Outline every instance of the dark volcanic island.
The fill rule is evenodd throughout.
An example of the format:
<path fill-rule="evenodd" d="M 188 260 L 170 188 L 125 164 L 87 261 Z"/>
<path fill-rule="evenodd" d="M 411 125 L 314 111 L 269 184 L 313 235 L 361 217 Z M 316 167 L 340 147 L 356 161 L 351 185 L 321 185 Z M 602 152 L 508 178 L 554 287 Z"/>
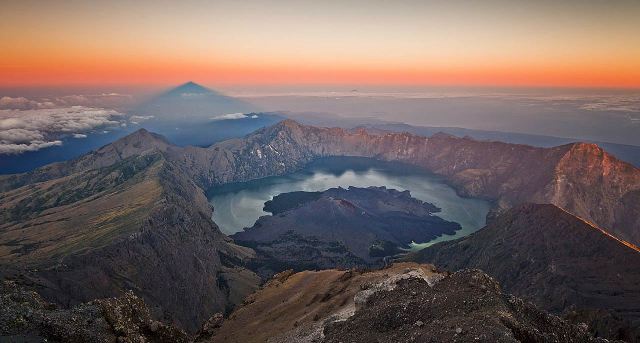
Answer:
<path fill-rule="evenodd" d="M 351 188 L 332 188 L 322 192 L 296 192 L 284 193 L 265 203 L 264 209 L 274 215 L 260 217 L 254 226 L 232 236 L 237 243 L 256 249 L 258 256 L 256 263 L 263 277 L 288 268 L 296 270 L 343 267 L 369 266 L 381 263 L 383 257 L 398 254 L 412 242 L 427 242 L 443 234 L 453 234 L 461 228 L 458 223 L 447 221 L 432 214 L 441 211 L 437 206 L 411 197 L 410 192 L 380 187 Z"/>

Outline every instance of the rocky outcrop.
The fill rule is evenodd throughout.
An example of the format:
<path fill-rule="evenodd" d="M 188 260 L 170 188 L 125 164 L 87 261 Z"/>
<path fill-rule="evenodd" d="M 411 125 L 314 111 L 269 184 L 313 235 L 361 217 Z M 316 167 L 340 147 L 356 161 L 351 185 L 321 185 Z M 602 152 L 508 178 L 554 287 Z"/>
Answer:
<path fill-rule="evenodd" d="M 393 289 L 372 294 L 365 304 L 346 320 L 333 322 L 325 327 L 323 342 L 329 343 L 348 342 L 506 342 L 588 342 L 605 341 L 594 338 L 582 327 L 572 325 L 559 318 L 539 310 L 532 305 L 518 298 L 502 293 L 497 282 L 483 272 L 476 270 L 464 270 L 444 278 L 431 287 L 424 280 L 413 278 L 403 280 Z"/>
<path fill-rule="evenodd" d="M 433 263 L 442 268 L 453 271 L 468 268 L 479 268 L 496 278 L 507 291 L 530 301 L 543 309 L 567 315 L 577 320 L 590 323 L 594 332 L 607 337 L 632 341 L 640 340 L 638 325 L 640 318 L 640 252 L 622 243 L 601 230 L 553 205 L 542 205 L 528 204 L 515 207 L 500 216 L 484 228 L 471 235 L 454 241 L 439 243 L 409 256 L 410 260 Z"/>
<path fill-rule="evenodd" d="M 134 343 L 143 342 L 189 342 L 189 335 L 179 329 L 153 319 L 143 300 L 129 291 L 118 298 L 108 298 L 80 304 L 70 309 L 59 308 L 55 305 L 47 302 L 35 292 L 25 290 L 14 283 L 5 281 L 0 286 L 0 341 L 15 342 L 106 342 L 121 342 Z"/>
<path fill-rule="evenodd" d="M 216 331 L 211 342 L 456 342 L 598 342 L 582 327 L 573 325 L 557 317 L 539 310 L 525 301 L 502 292 L 497 282 L 478 270 L 468 270 L 452 274 L 438 273 L 432 266 L 402 263 L 381 270 L 368 272 L 328 270 L 296 273 L 287 272 L 277 275 L 236 310 Z"/>

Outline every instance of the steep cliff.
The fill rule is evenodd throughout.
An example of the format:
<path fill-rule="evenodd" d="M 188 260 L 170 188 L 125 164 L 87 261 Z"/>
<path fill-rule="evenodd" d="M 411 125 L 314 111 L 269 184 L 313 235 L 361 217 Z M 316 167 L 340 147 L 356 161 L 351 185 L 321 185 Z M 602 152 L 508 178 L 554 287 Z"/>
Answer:
<path fill-rule="evenodd" d="M 173 156 L 183 164 L 196 182 L 204 187 L 283 174 L 296 170 L 315 158 L 327 156 L 361 156 L 390 161 L 400 161 L 420 166 L 444 176 L 462 195 L 485 198 L 496 202 L 496 210 L 503 210 L 525 202 L 552 203 L 605 229 L 620 238 L 640 245 L 640 173 L 640 169 L 617 159 L 593 144 L 577 143 L 550 148 L 538 148 L 530 146 L 459 138 L 443 134 L 437 134 L 429 138 L 405 133 L 368 132 L 364 129 L 353 131 L 336 128 L 323 128 L 301 125 L 289 119 L 273 126 L 259 130 L 244 138 L 222 142 L 207 148 L 187 148 Z"/>

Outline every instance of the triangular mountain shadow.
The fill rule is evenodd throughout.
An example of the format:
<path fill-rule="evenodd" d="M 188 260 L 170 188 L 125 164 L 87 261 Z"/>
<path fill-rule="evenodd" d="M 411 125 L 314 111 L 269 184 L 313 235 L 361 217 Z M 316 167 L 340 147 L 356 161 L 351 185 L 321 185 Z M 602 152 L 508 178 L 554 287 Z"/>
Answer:
<path fill-rule="evenodd" d="M 179 86 L 169 90 L 147 101 L 131 111 L 131 118 L 141 126 L 166 137 L 171 143 L 182 146 L 186 145 L 207 146 L 222 140 L 243 136 L 257 129 L 271 125 L 283 119 L 281 115 L 263 113 L 259 113 L 259 109 L 247 102 L 230 97 L 190 81 Z"/>
<path fill-rule="evenodd" d="M 207 88 L 190 81 L 175 88 L 169 90 L 153 98 L 137 107 L 132 111 L 132 115 L 149 116 L 153 116 L 153 120 L 189 122 L 198 121 L 207 121 L 217 116 L 234 113 L 244 113 L 255 112 L 258 108 L 246 102 Z"/>

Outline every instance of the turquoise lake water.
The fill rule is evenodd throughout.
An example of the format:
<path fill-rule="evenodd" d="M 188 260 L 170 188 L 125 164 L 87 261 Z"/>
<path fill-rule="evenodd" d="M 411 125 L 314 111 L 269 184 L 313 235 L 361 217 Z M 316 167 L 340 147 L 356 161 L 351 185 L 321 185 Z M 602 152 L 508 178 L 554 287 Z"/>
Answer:
<path fill-rule="evenodd" d="M 457 195 L 454 189 L 447 185 L 442 178 L 415 167 L 399 163 L 377 161 L 372 159 L 347 157 L 336 157 L 317 160 L 298 172 L 282 176 L 270 177 L 248 182 L 229 184 L 211 189 L 208 193 L 209 200 L 214 207 L 213 219 L 224 233 L 231 234 L 252 226 L 259 217 L 270 214 L 263 210 L 264 203 L 279 194 L 294 191 L 321 191 L 335 187 L 356 187 L 383 186 L 400 190 L 409 190 L 413 197 L 433 204 L 443 210 L 435 214 L 447 220 L 458 222 L 462 228 L 453 235 L 442 236 L 433 241 L 421 244 L 413 244 L 416 249 L 444 240 L 454 239 L 474 232 L 485 225 L 485 219 L 491 205 L 486 201 L 478 199 L 464 198 Z"/>

